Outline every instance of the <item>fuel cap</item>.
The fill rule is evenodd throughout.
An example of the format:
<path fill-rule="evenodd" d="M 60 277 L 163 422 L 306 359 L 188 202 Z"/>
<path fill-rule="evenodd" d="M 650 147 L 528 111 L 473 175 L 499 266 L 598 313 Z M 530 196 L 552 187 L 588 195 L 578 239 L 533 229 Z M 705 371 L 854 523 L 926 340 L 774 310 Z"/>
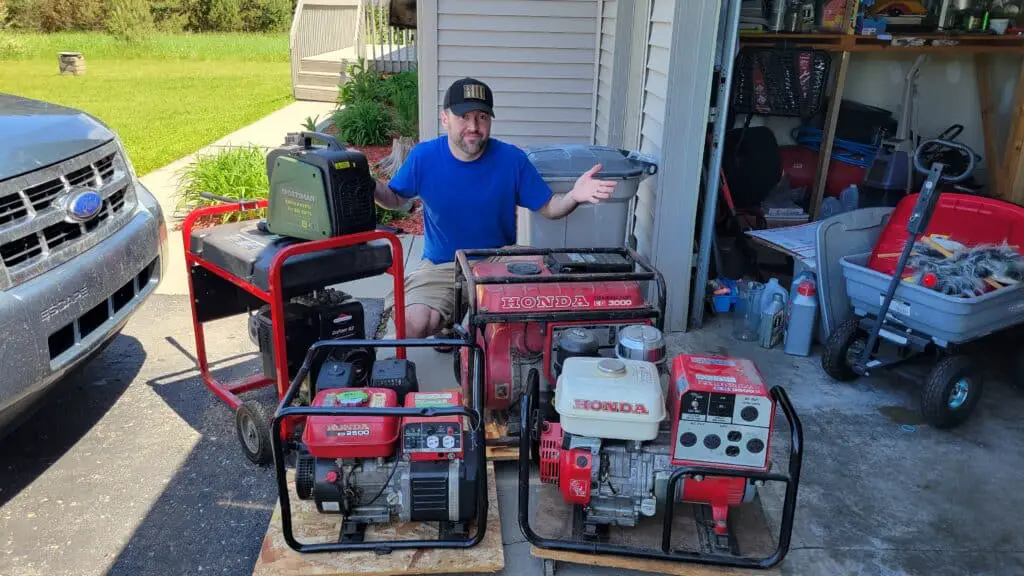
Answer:
<path fill-rule="evenodd" d="M 599 361 L 598 366 L 599 370 L 605 373 L 612 374 L 624 374 L 626 371 L 626 367 L 622 360 L 610 358 Z"/>
<path fill-rule="evenodd" d="M 538 275 L 541 271 L 540 265 L 535 262 L 525 261 L 513 262 L 507 264 L 506 268 L 509 273 L 516 275 Z"/>

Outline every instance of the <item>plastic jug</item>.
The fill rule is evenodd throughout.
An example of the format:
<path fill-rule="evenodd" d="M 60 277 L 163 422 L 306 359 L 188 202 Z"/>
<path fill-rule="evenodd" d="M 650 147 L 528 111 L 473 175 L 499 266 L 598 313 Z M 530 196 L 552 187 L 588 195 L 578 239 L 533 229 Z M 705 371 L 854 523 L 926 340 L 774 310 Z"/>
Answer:
<path fill-rule="evenodd" d="M 800 281 L 793 284 L 797 295 L 791 300 L 789 319 L 787 325 L 784 347 L 785 354 L 804 356 L 809 356 L 816 333 L 819 309 L 817 297 L 817 287 L 813 277 L 805 278 L 801 275 Z"/>
<path fill-rule="evenodd" d="M 784 305 L 787 305 L 790 299 L 790 295 L 788 291 L 781 286 L 777 278 L 771 278 L 764 286 L 764 290 L 761 299 L 761 305 L 762 309 L 772 303 L 775 294 L 781 295 Z"/>
<path fill-rule="evenodd" d="M 786 323 L 785 319 L 786 309 L 783 296 L 777 292 L 771 295 L 771 300 L 762 312 L 759 334 L 759 344 L 764 348 L 771 349 L 782 340 Z"/>

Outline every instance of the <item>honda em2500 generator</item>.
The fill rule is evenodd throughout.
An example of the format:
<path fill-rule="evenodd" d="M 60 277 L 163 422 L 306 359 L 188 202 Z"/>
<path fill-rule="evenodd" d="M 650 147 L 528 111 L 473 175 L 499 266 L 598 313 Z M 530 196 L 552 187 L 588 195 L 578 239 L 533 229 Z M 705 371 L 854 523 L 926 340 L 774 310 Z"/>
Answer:
<path fill-rule="evenodd" d="M 750 360 L 700 355 L 679 355 L 673 359 L 668 394 L 659 386 L 657 365 L 648 361 L 616 358 L 576 357 L 567 359 L 557 382 L 554 407 L 561 421 L 541 420 L 535 399 L 539 386 L 539 372 L 531 370 L 529 387 L 521 415 L 531 432 L 520 437 L 520 519 L 524 535 L 537 547 L 751 567 L 766 567 L 781 561 L 788 548 L 802 455 L 802 430 L 783 388 L 767 388 L 754 364 Z M 742 558 L 729 522 L 730 510 L 753 502 L 758 487 L 770 480 L 787 483 L 778 550 L 766 559 Z M 539 537 L 529 523 L 531 452 L 536 454 L 541 483 L 556 487 L 573 518 L 572 541 Z M 702 552 L 672 551 L 671 536 L 676 502 L 695 504 Z M 610 527 L 634 527 L 659 515 L 663 525 L 660 553 L 656 547 L 635 548 L 610 541 Z M 792 436 L 788 475 L 771 474 L 770 450 L 776 409 L 784 411 Z M 539 449 L 530 450 L 530 435 L 539 437 Z"/>
<path fill-rule="evenodd" d="M 439 340 L 322 340 L 311 346 L 274 418 L 275 430 L 285 418 L 298 418 L 302 422 L 294 427 L 297 435 L 288 445 L 289 455 L 294 456 L 296 497 L 314 502 L 317 512 L 341 516 L 341 529 L 336 543 L 304 544 L 295 540 L 285 472 L 283 441 L 274 443 L 284 535 L 290 546 L 300 552 L 375 550 L 381 553 L 394 549 L 436 547 L 461 548 L 476 545 L 482 538 L 486 521 L 487 495 L 481 412 L 464 406 L 463 393 L 459 389 L 420 393 L 411 360 L 382 359 L 373 364 L 369 386 L 353 386 L 350 365 L 325 361 L 309 404 L 299 399 L 299 389 L 317 355 L 323 352 L 362 348 L 435 346 Z M 438 539 L 382 541 L 379 534 L 366 538 L 367 527 L 397 522 L 436 522 Z M 467 346 L 463 340 L 444 340 L 444 345 Z"/>
<path fill-rule="evenodd" d="M 468 304 L 466 330 L 485 352 L 484 404 L 488 420 L 508 424 L 505 438 L 488 439 L 488 444 L 515 444 L 521 425 L 516 407 L 524 391 L 527 373 L 534 368 L 540 374 L 542 406 L 550 407 L 550 395 L 566 360 L 574 356 L 614 356 L 618 354 L 652 361 L 664 368 L 664 344 L 661 333 L 664 320 L 665 285 L 662 275 L 637 253 L 627 248 L 540 249 L 532 248 L 456 251 L 456 290 Z M 456 360 L 456 376 L 466 387 L 466 349 Z M 456 318 L 463 318 L 463 305 L 457 297 Z"/>

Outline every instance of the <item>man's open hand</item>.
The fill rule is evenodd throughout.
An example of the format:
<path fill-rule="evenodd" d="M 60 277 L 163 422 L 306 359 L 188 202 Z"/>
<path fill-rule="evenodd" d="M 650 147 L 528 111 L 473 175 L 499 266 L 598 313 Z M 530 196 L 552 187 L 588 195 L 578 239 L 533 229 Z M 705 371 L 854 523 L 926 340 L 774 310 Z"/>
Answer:
<path fill-rule="evenodd" d="M 616 181 L 599 180 L 592 177 L 602 168 L 601 164 L 597 164 L 578 178 L 573 188 L 570 193 L 571 198 L 578 203 L 598 203 L 610 197 L 616 186 Z"/>

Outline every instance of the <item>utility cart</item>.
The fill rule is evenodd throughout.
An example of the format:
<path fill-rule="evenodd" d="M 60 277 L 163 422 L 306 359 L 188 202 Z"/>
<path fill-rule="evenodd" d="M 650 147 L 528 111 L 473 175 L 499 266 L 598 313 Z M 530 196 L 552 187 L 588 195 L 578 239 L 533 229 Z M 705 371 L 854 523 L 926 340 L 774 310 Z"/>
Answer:
<path fill-rule="evenodd" d="M 872 252 L 843 257 L 841 263 L 853 316 L 834 329 L 823 349 L 822 364 L 825 372 L 837 381 L 848 381 L 884 370 L 896 371 L 921 383 L 921 412 L 926 422 L 938 428 L 953 428 L 965 422 L 978 405 L 983 389 L 983 374 L 977 358 L 983 349 L 1010 340 L 1024 323 L 1024 283 L 1008 278 L 1005 285 L 993 280 L 986 270 L 995 266 L 990 263 L 970 264 L 956 275 L 932 272 L 929 278 L 926 265 L 909 273 L 922 238 L 928 246 L 938 246 L 931 238 L 949 239 L 966 248 L 955 251 L 936 248 L 953 265 L 969 257 L 969 251 L 990 247 L 998 253 L 1017 252 L 1024 243 L 1024 208 L 1000 200 L 959 193 L 940 193 L 940 182 L 956 183 L 969 177 L 974 165 L 974 152 L 957 142 L 929 139 L 917 148 L 914 158 L 915 169 L 928 176 L 920 192 L 906 197 L 899 203 Z M 968 160 L 968 168 L 959 175 L 945 174 L 943 163 L 922 166 L 922 153 L 937 146 L 959 150 Z M 962 294 L 956 286 L 978 284 L 978 293 Z M 1024 372 L 1012 376 L 1022 380 Z"/>

